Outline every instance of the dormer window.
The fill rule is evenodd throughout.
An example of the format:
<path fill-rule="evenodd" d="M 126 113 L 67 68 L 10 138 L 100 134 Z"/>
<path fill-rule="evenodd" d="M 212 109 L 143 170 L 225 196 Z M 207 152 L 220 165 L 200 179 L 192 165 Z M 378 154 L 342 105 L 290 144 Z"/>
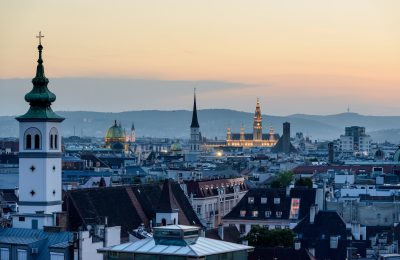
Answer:
<path fill-rule="evenodd" d="M 245 217 L 246 213 L 246 210 L 242 210 L 241 209 L 240 214 L 241 217 Z"/>
<path fill-rule="evenodd" d="M 254 197 L 248 197 L 248 204 L 254 204 Z"/>
<path fill-rule="evenodd" d="M 274 204 L 280 204 L 280 198 L 274 198 Z"/>
<path fill-rule="evenodd" d="M 258 211 L 257 210 L 253 210 L 252 213 L 253 218 L 254 217 L 258 217 Z"/>
<path fill-rule="evenodd" d="M 283 217 L 282 216 L 282 211 L 277 211 L 276 213 L 276 217 L 279 218 Z"/>
<path fill-rule="evenodd" d="M 261 204 L 267 204 L 267 197 L 261 197 Z"/>
<path fill-rule="evenodd" d="M 265 217 L 268 218 L 271 216 L 271 211 L 265 211 Z"/>

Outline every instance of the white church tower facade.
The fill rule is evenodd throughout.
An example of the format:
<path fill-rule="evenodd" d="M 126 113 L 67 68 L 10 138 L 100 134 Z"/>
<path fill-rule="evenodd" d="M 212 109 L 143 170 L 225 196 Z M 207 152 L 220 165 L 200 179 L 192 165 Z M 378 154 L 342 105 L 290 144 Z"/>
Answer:
<path fill-rule="evenodd" d="M 13 216 L 13 227 L 20 228 L 43 229 L 44 226 L 56 226 L 56 213 L 61 212 L 62 200 L 61 157 L 62 159 L 61 142 L 61 122 L 65 119 L 52 111 L 50 104 L 56 100 L 56 96 L 47 87 L 49 80 L 45 77 L 42 56 L 43 47 L 39 40 L 39 56 L 36 74 L 32 81 L 33 85 L 33 89 L 25 95 L 25 101 L 29 103 L 30 107 L 27 113 L 16 118 L 19 123 L 19 212 Z M 39 39 L 44 36 L 39 34 Z"/>

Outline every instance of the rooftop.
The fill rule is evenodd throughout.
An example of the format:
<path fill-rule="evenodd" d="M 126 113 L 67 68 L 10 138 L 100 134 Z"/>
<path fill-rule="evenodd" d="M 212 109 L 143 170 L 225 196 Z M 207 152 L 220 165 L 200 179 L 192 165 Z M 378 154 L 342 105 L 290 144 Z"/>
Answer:
<path fill-rule="evenodd" d="M 154 238 L 148 238 L 134 242 L 126 243 L 101 249 L 97 251 L 103 253 L 110 252 L 131 253 L 133 254 L 138 253 L 149 254 L 164 255 L 187 256 L 192 256 L 199 257 L 219 254 L 236 251 L 249 251 L 253 249 L 253 247 L 237 244 L 201 237 L 197 234 L 201 230 L 197 227 L 180 225 L 170 225 L 172 226 L 157 227 L 155 230 Z M 182 243 L 177 244 L 173 242 L 177 241 L 179 237 L 189 243 L 180 244 Z M 188 241 L 187 238 L 193 238 Z"/>

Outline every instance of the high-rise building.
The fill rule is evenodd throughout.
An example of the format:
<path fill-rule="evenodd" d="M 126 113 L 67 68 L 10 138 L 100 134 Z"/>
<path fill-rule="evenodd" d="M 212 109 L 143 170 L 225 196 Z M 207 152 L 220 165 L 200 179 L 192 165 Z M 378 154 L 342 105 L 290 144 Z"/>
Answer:
<path fill-rule="evenodd" d="M 61 122 L 65 119 L 58 115 L 51 109 L 51 105 L 56 99 L 56 95 L 47 88 L 49 81 L 45 76 L 42 55 L 43 47 L 40 42 L 38 47 L 39 55 L 36 76 L 32 79 L 33 89 L 25 95 L 25 99 L 30 105 L 29 110 L 23 115 L 16 118 L 19 124 L 19 213 L 13 216 L 13 227 L 20 228 L 41 229 L 45 226 L 52 226 L 56 225 L 55 212 L 61 212 L 62 199 L 61 178 Z"/>
<path fill-rule="evenodd" d="M 356 126 L 352 126 L 350 127 L 346 127 L 345 130 L 345 134 L 340 136 L 340 151 L 343 153 L 351 153 L 354 155 L 362 155 L 366 156 L 370 153 L 370 149 L 371 143 L 372 141 L 370 136 L 365 134 L 365 127 Z"/>

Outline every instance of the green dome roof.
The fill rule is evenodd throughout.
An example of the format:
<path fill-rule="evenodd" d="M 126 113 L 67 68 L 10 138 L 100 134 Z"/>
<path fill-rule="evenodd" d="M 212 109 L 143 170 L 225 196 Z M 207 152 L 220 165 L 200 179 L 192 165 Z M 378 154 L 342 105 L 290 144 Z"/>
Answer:
<path fill-rule="evenodd" d="M 175 142 L 171 145 L 170 150 L 174 152 L 181 151 L 182 151 L 182 147 L 180 143 L 179 142 Z"/>
<path fill-rule="evenodd" d="M 21 116 L 17 117 L 17 121 L 27 121 L 32 120 L 43 119 L 53 121 L 60 122 L 65 119 L 52 111 L 51 107 L 51 103 L 56 100 L 56 95 L 50 91 L 47 87 L 49 80 L 45 76 L 43 64 L 42 54 L 43 46 L 40 44 L 38 47 L 39 52 L 39 56 L 37 68 L 35 78 L 32 79 L 33 87 L 31 91 L 25 95 L 25 99 L 30 105 L 28 112 Z"/>
<path fill-rule="evenodd" d="M 399 162 L 400 160 L 400 146 L 396 151 L 393 157 L 393 161 L 395 162 Z"/>
<path fill-rule="evenodd" d="M 125 131 L 124 131 L 120 125 L 117 125 L 117 121 L 115 121 L 114 125 L 108 129 L 108 130 L 105 137 L 106 139 L 106 141 L 120 141 L 124 142 L 126 137 Z"/>

